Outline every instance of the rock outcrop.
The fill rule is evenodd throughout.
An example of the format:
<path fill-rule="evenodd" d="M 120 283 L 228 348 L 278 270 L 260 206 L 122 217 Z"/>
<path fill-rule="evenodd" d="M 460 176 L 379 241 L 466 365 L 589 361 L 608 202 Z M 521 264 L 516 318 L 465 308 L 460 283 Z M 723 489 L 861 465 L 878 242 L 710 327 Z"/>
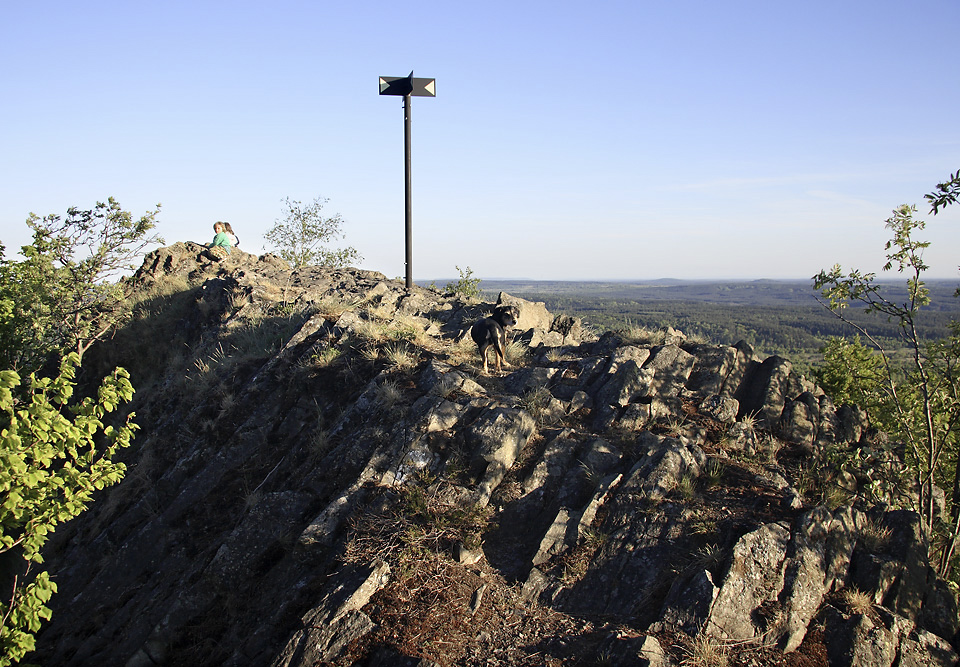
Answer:
<path fill-rule="evenodd" d="M 51 540 L 47 561 L 59 587 L 52 620 L 40 633 L 36 660 L 48 665 L 463 665 L 606 664 L 674 665 L 708 646 L 761 664 L 797 652 L 811 665 L 954 665 L 958 618 L 956 598 L 930 566 L 918 516 L 906 508 L 910 489 L 891 484 L 887 498 L 857 491 L 877 475 L 898 475 L 897 454 L 870 439 L 862 410 L 836 405 L 783 358 L 758 359 L 745 342 L 731 347 L 688 342 L 673 329 L 649 343 L 616 331 L 597 336 L 575 319 L 505 293 L 497 301 L 520 307 L 508 373 L 482 376 L 468 327 L 495 304 L 471 304 L 418 287 L 409 290 L 373 271 L 289 268 L 279 258 L 238 253 L 213 263 L 196 244 L 180 243 L 151 253 L 133 279 L 142 299 L 128 328 L 91 355 L 91 366 L 128 365 L 138 392 L 134 407 L 142 431 L 129 452 L 127 477 Z M 838 453 L 857 451 L 870 467 L 843 474 L 829 466 Z"/>

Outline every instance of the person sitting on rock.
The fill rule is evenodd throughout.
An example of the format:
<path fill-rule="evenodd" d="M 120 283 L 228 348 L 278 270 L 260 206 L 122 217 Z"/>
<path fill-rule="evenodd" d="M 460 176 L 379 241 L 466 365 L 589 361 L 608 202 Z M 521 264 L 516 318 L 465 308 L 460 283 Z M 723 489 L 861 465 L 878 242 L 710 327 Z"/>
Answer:
<path fill-rule="evenodd" d="M 223 227 L 224 225 L 224 230 L 230 240 L 232 247 L 238 247 L 240 243 L 238 238 L 235 234 L 230 223 L 228 222 L 222 222 Z"/>
<path fill-rule="evenodd" d="M 215 236 L 212 242 L 208 246 L 206 253 L 208 256 L 217 261 L 225 258 L 230 254 L 232 247 L 231 239 L 228 235 L 226 231 L 225 223 L 217 221 L 214 225 Z"/>

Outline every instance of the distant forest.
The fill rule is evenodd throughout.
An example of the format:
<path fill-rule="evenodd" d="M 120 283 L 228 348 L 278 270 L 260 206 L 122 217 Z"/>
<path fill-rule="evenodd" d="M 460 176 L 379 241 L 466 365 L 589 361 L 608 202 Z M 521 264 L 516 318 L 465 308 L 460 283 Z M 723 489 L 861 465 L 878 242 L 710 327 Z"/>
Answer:
<path fill-rule="evenodd" d="M 652 329 L 669 326 L 712 343 L 731 345 L 743 339 L 753 346 L 760 356 L 779 354 L 801 365 L 818 364 L 821 347 L 829 336 L 855 336 L 853 328 L 843 323 L 816 301 L 812 281 L 783 281 L 701 282 L 668 280 L 645 283 L 611 282 L 518 281 L 486 280 L 479 285 L 486 298 L 494 301 L 500 291 L 530 300 L 542 301 L 551 312 L 576 316 L 598 331 L 636 326 Z M 930 340 L 946 336 L 949 321 L 960 318 L 960 300 L 955 296 L 957 281 L 928 281 L 933 301 L 921 318 L 920 335 Z M 897 325 L 876 314 L 865 315 L 860 309 L 851 313 L 852 319 L 863 324 L 891 350 L 899 348 Z M 901 302 L 906 298 L 906 290 L 901 283 L 884 284 L 887 298 Z"/>

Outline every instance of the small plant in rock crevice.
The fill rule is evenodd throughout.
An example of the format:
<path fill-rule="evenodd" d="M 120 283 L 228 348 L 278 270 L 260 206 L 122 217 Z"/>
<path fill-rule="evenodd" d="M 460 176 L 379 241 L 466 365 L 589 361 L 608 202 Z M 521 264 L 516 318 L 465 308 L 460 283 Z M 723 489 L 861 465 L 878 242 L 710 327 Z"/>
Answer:
<path fill-rule="evenodd" d="M 685 554 L 672 564 L 671 569 L 676 575 L 683 575 L 704 570 L 714 572 L 724 561 L 726 555 L 720 547 L 713 543 L 708 543 Z"/>
<path fill-rule="evenodd" d="M 436 396 L 449 400 L 454 397 L 459 388 L 457 380 L 449 375 L 445 375 L 431 388 L 430 393 Z"/>
<path fill-rule="evenodd" d="M 596 468 L 586 461 L 580 461 L 579 466 L 588 484 L 592 488 L 597 488 L 599 485 L 602 477 L 599 471 L 595 469 Z"/>
<path fill-rule="evenodd" d="M 323 368 L 331 365 L 341 356 L 342 352 L 338 348 L 332 347 L 328 347 L 314 353 L 310 358 L 311 363 L 317 367 Z"/>
<path fill-rule="evenodd" d="M 859 543 L 870 553 L 882 553 L 887 547 L 892 537 L 893 530 L 881 522 L 869 517 L 860 532 L 859 537 Z"/>
<path fill-rule="evenodd" d="M 454 282 L 448 282 L 444 290 L 466 300 L 475 300 L 479 299 L 482 293 L 480 287 L 481 279 L 472 277 L 473 273 L 472 269 L 468 265 L 464 271 L 459 266 L 455 266 L 460 278 Z"/>
<path fill-rule="evenodd" d="M 727 468 L 726 464 L 718 458 L 711 458 L 706 467 L 704 478 L 704 482 L 707 487 L 712 488 L 720 485 L 726 472 Z"/>
<path fill-rule="evenodd" d="M 583 534 L 579 543 L 576 547 L 565 552 L 558 558 L 555 567 L 559 570 L 561 583 L 566 586 L 571 586 L 584 578 L 596 553 L 607 543 L 609 536 L 593 529 L 586 529 Z"/>
<path fill-rule="evenodd" d="M 379 401 L 385 410 L 389 410 L 399 404 L 403 399 L 403 392 L 398 383 L 388 380 L 378 386 L 377 390 L 377 394 Z"/>
<path fill-rule="evenodd" d="M 549 349 L 545 354 L 545 358 L 548 362 L 553 363 L 558 363 L 564 359 L 564 352 L 562 348 L 554 348 Z"/>
<path fill-rule="evenodd" d="M 844 589 L 842 596 L 845 605 L 850 613 L 863 615 L 869 613 L 873 607 L 873 600 L 869 594 L 854 588 Z"/>
<path fill-rule="evenodd" d="M 696 535 L 714 535 L 718 533 L 718 525 L 716 520 L 708 517 L 701 517 L 693 520 L 688 524 L 690 527 L 690 533 Z"/>
<path fill-rule="evenodd" d="M 422 474 L 417 480 L 400 486 L 391 498 L 386 498 L 382 508 L 359 514 L 351 526 L 352 535 L 344 558 L 348 562 L 362 563 L 380 557 L 395 565 L 403 565 L 410 568 L 418 561 L 448 554 L 455 544 L 477 545 L 487 525 L 489 509 L 478 506 L 463 507 L 442 500 L 441 483 L 434 483 L 430 476 Z"/>
<path fill-rule="evenodd" d="M 676 489 L 682 499 L 686 501 L 689 501 L 696 497 L 697 476 L 688 472 L 681 477 L 677 482 Z"/>
<path fill-rule="evenodd" d="M 729 667 L 731 658 L 729 648 L 720 640 L 701 632 L 697 637 L 689 641 L 687 645 L 683 646 L 684 657 L 680 663 L 682 667 Z"/>
<path fill-rule="evenodd" d="M 752 429 L 756 428 L 758 420 L 758 413 L 759 412 L 755 411 L 750 413 L 744 414 L 739 420 L 742 424 L 744 428 L 752 430 Z"/>
<path fill-rule="evenodd" d="M 524 364 L 529 354 L 529 347 L 525 344 L 519 341 L 513 341 L 508 343 L 504 351 L 505 357 L 507 362 L 514 366 L 520 366 Z"/>
<path fill-rule="evenodd" d="M 396 370 L 403 372 L 407 372 L 416 367 L 418 360 L 416 356 L 407 344 L 403 343 L 397 343 L 386 346 L 382 352 L 389 365 Z"/>
<path fill-rule="evenodd" d="M 687 424 L 687 419 L 682 416 L 672 416 L 667 418 L 664 427 L 666 434 L 674 437 L 678 437 L 684 433 L 684 430 Z"/>
<path fill-rule="evenodd" d="M 529 390 L 521 399 L 519 403 L 520 407 L 528 412 L 534 419 L 538 425 L 542 424 L 553 399 L 553 396 L 547 387 L 541 385 Z"/>

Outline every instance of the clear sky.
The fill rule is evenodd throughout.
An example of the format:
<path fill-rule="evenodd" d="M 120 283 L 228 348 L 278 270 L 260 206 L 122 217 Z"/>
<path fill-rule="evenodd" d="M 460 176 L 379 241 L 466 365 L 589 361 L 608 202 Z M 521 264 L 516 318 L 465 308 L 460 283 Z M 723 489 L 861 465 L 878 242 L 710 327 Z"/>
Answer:
<path fill-rule="evenodd" d="M 111 196 L 137 215 L 162 202 L 159 231 L 167 240 L 210 241 L 214 220 L 230 220 L 248 252 L 262 252 L 264 234 L 282 213 L 282 199 L 329 198 L 325 211 L 343 215 L 347 243 L 365 256 L 361 266 L 396 277 L 404 275 L 403 98 L 378 95 L 378 76 L 435 77 L 437 97 L 412 99 L 414 279 L 457 278 L 456 265 L 480 278 L 591 279 L 807 278 L 835 263 L 877 272 L 883 263 L 884 223 L 896 205 L 915 202 L 926 221 L 930 277 L 957 278 L 960 259 L 960 205 L 933 218 L 921 197 L 960 168 L 960 82 L 956 73 L 960 12 L 958 0 L 810 0 L 803 2 L 684 0 L 505 1 L 130 1 L 1 0 L 0 5 L 0 237 L 10 257 L 29 237 L 25 217 L 89 207 Z"/>

